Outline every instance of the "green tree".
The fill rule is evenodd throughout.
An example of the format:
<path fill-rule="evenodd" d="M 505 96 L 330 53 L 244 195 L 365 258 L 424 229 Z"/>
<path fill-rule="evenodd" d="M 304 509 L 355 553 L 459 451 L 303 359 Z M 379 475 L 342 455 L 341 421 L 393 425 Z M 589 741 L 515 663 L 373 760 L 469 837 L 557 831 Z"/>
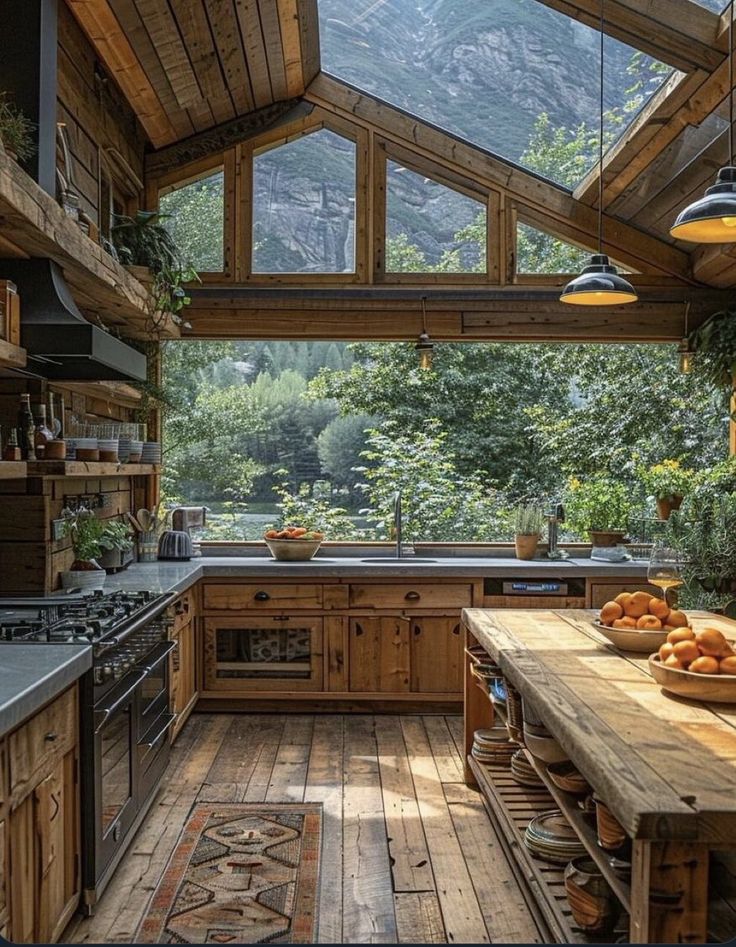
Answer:
<path fill-rule="evenodd" d="M 354 491 L 357 484 L 363 478 L 357 469 L 362 463 L 362 452 L 366 449 L 367 431 L 376 425 L 376 417 L 358 413 L 335 418 L 322 430 L 317 439 L 318 454 L 322 470 L 336 488 L 343 488 L 350 492 Z"/>

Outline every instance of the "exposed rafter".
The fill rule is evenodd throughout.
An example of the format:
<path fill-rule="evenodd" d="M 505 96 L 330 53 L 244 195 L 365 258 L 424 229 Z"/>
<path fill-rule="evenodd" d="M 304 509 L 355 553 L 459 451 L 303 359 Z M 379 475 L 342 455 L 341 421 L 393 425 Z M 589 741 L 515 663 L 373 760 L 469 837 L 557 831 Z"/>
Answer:
<path fill-rule="evenodd" d="M 717 42 L 721 27 L 719 16 L 693 0 L 648 0 L 645 4 L 638 0 L 606 0 L 606 33 L 682 71 L 702 70 L 712 72 L 723 61 L 724 55 Z M 540 0 L 548 6 L 597 29 L 599 24 L 600 0 Z"/>

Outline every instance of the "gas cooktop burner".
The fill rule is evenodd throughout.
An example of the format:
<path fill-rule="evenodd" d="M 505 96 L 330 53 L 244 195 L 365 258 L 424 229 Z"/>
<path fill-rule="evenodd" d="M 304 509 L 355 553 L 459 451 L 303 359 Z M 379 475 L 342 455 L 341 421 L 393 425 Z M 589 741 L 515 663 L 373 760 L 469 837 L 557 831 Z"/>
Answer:
<path fill-rule="evenodd" d="M 60 595 L 47 598 L 0 600 L 0 610 L 8 610 L 5 617 L 0 616 L 0 641 L 9 641 L 95 644 L 104 643 L 124 632 L 152 612 L 160 612 L 174 596 L 142 590 L 105 593 L 101 591 L 78 597 Z"/>

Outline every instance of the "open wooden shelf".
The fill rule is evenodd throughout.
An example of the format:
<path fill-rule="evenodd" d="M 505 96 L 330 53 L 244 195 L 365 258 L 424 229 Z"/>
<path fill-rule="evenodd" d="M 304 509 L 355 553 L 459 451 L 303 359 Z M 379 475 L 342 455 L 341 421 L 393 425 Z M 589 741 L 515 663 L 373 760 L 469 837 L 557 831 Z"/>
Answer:
<path fill-rule="evenodd" d="M 5 368 L 11 368 L 15 369 L 24 368 L 27 362 L 26 354 L 26 350 L 3 339 L 0 339 L 0 369 Z"/>
<path fill-rule="evenodd" d="M 98 244 L 88 237 L 62 209 L 52 196 L 47 193 L 6 154 L 0 151 L 0 215 L 3 219 L 4 231 L 0 254 L 5 257 L 44 257 L 53 259 L 62 267 L 66 279 L 80 307 L 100 318 L 104 324 L 131 338 L 148 338 L 150 296 L 148 290 Z M 176 339 L 180 334 L 179 327 L 168 316 L 157 329 L 157 336 Z"/>
<path fill-rule="evenodd" d="M 42 460 L 28 463 L 27 477 L 44 478 L 91 478 L 111 476 L 146 476 L 158 474 L 161 469 L 159 465 L 139 464 L 125 464 L 98 462 Z"/>
<path fill-rule="evenodd" d="M 558 807 L 554 798 L 545 787 L 536 788 L 523 786 L 514 779 L 507 765 L 480 763 L 470 755 L 468 762 L 480 788 L 485 801 L 506 845 L 507 854 L 511 856 L 544 919 L 553 940 L 558 943 L 610 943 L 620 932 L 598 937 L 586 933 L 576 926 L 570 910 L 564 885 L 564 868 L 535 858 L 525 845 L 524 834 L 529 821 L 541 813 Z"/>
<path fill-rule="evenodd" d="M 22 479 L 26 477 L 27 473 L 27 464 L 23 461 L 0 461 L 0 480 L 17 479 Z"/>

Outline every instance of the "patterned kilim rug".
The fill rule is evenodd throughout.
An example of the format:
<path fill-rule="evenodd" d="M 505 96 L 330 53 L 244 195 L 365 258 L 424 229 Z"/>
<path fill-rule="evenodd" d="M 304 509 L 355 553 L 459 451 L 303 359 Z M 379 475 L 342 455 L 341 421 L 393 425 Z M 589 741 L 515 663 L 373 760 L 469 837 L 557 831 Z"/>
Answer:
<path fill-rule="evenodd" d="M 313 943 L 317 935 L 317 905 L 322 816 L 322 804 L 207 804 L 195 805 L 135 937 L 134 943 L 189 944 Z"/>

